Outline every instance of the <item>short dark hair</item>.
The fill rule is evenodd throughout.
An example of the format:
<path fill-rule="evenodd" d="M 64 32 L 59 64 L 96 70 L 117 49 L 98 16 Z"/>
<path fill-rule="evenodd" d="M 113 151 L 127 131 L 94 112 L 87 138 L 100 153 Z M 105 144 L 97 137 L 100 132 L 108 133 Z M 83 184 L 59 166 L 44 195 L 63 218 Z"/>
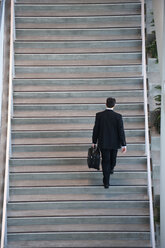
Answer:
<path fill-rule="evenodd" d="M 116 103 L 116 99 L 111 97 L 107 98 L 106 102 L 106 106 L 109 108 L 113 108 L 114 107 Z"/>

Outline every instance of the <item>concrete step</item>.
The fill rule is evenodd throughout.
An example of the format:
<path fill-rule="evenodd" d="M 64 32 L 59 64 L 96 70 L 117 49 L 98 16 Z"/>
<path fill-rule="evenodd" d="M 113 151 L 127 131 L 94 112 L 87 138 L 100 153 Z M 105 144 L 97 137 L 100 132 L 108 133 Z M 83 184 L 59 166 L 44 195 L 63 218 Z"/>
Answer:
<path fill-rule="evenodd" d="M 83 158 L 87 156 L 87 152 L 90 145 L 91 144 L 87 145 L 83 144 L 81 145 L 75 144 L 71 144 L 66 145 L 13 145 L 12 150 L 12 158 L 50 158 L 50 157 L 54 158 L 58 157 L 69 158 Z M 145 154 L 145 145 L 143 144 L 128 144 L 127 146 L 128 150 L 126 154 L 121 154 L 121 151 L 117 152 L 119 156 L 144 156 Z"/>
<path fill-rule="evenodd" d="M 53 41 L 51 40 L 58 41 L 86 41 L 84 40 L 91 41 L 96 41 L 103 40 L 103 41 L 110 40 L 129 40 L 133 39 L 134 40 L 141 39 L 141 29 L 139 28 L 109 28 L 99 29 L 95 28 L 97 29 L 17 29 L 16 32 L 16 37 L 17 41 L 21 40 L 25 41 L 26 40 L 30 40 L 30 41 L 34 40 L 41 41 Z"/>
<path fill-rule="evenodd" d="M 143 89 L 143 83 L 141 78 L 109 78 L 95 79 L 91 79 L 85 78 L 87 79 L 14 79 L 13 81 L 13 85 L 14 91 L 28 91 L 33 92 L 50 91 L 48 92 L 55 91 L 65 91 L 84 90 L 88 90 L 92 91 L 96 90 L 108 90 L 106 91 L 113 90 L 136 90 Z"/>
<path fill-rule="evenodd" d="M 38 5 L 33 2 L 33 4 L 22 4 L 18 3 L 20 2 L 19 0 L 16 4 L 16 16 L 28 16 L 32 17 L 33 16 L 37 17 L 46 16 L 44 17 L 52 16 L 50 17 L 56 16 L 54 17 L 61 16 L 93 16 L 98 15 L 96 16 L 107 15 L 130 15 L 130 13 L 133 15 L 140 14 L 140 11 L 141 7 L 140 3 L 123 3 L 119 4 L 115 4 L 114 0 L 112 4 L 111 2 L 113 1 L 105 1 L 101 3 L 96 1 L 91 4 L 91 1 L 85 1 L 81 2 L 83 1 L 76 2 L 79 4 L 72 4 L 73 0 L 71 3 L 65 1 L 61 2 L 57 1 L 56 2 L 52 1 L 52 4 L 42 4 L 42 3 Z"/>
<path fill-rule="evenodd" d="M 135 103 L 143 103 L 143 92 L 142 90 L 126 91 L 110 91 L 106 90 L 108 91 L 93 91 L 95 92 L 88 91 L 58 92 L 14 92 L 13 95 L 14 99 L 13 100 L 14 104 L 46 104 L 52 104 L 50 103 L 56 104 L 60 103 L 62 104 L 66 103 L 73 104 L 75 103 L 80 104 L 88 104 L 92 103 L 105 102 L 105 99 L 111 96 L 115 97 L 117 102 L 120 103 L 130 103 L 128 102 Z"/>
<path fill-rule="evenodd" d="M 62 202 L 32 202 L 8 203 L 8 217 L 30 217 L 35 216 L 33 217 L 46 216 L 101 216 L 105 215 L 120 216 L 149 216 L 149 202 L 147 201 L 104 201 L 76 201 L 72 202 L 66 201 Z"/>
<path fill-rule="evenodd" d="M 73 65 L 77 66 L 84 65 L 95 65 L 93 66 L 100 65 L 104 66 L 111 65 L 126 65 L 141 64 L 142 57 L 141 52 L 137 52 L 139 53 L 113 53 L 81 54 L 15 54 L 15 65 L 18 66 L 39 66 L 43 65 L 50 66 L 56 65 L 60 66 L 69 66 Z"/>
<path fill-rule="evenodd" d="M 141 50 L 141 40 L 124 40 L 120 41 L 71 41 L 73 42 L 68 41 L 62 42 L 63 41 L 55 42 L 30 42 L 21 41 L 23 42 L 16 41 L 14 44 L 14 48 L 16 55 L 17 53 L 30 54 L 28 53 L 41 54 L 46 53 L 50 54 L 63 53 L 61 54 L 76 53 L 91 53 L 112 52 L 140 52 Z"/>
<path fill-rule="evenodd" d="M 26 247 L 83 247 L 123 247 L 127 248 L 130 247 L 132 248 L 137 247 L 141 247 L 145 248 L 147 247 L 151 247 L 149 239 L 150 239 L 150 232 L 68 232 L 45 232 L 43 233 L 22 233 L 8 234 L 9 247 L 16 248 L 16 244 L 21 246 L 26 244 Z"/>
<path fill-rule="evenodd" d="M 16 66 L 15 71 L 16 78 L 33 78 L 35 79 L 40 78 L 44 79 L 45 78 L 54 78 L 58 79 L 73 78 L 99 78 L 106 77 L 104 78 L 111 77 L 139 77 L 142 75 L 141 70 L 142 69 L 141 65 L 124 65 L 120 66 L 115 65 L 113 66 L 34 66 L 36 67 L 28 66 Z"/>
<path fill-rule="evenodd" d="M 47 159 L 41 158 L 31 158 L 27 159 L 10 159 L 10 172 L 14 172 L 18 173 L 23 172 L 63 172 L 74 172 L 78 171 L 79 172 L 84 171 L 88 172 L 89 170 L 87 164 L 87 159 L 85 158 L 45 158 Z M 147 170 L 146 163 L 146 157 L 117 157 L 117 161 L 115 169 L 115 172 L 119 172 L 126 171 L 130 172 L 132 171 L 136 172 L 137 171 L 145 171 Z M 95 171 L 93 170 L 91 169 L 91 171 Z"/>
<path fill-rule="evenodd" d="M 55 104 L 47 105 L 49 104 L 42 105 L 44 104 L 36 105 L 22 105 L 14 105 L 14 117 L 36 117 L 66 117 L 77 117 L 82 116 L 80 117 L 86 116 L 84 117 L 90 116 L 94 117 L 96 113 L 96 112 L 105 110 L 105 104 L 99 103 L 101 104 Z M 117 104 L 115 108 L 116 111 L 120 113 L 124 116 L 142 116 L 144 113 L 143 108 L 143 104 L 141 103 L 131 103 L 129 104 Z"/>
<path fill-rule="evenodd" d="M 34 132 L 28 131 L 16 132 L 12 132 L 12 144 L 34 144 L 32 145 L 39 144 L 72 144 L 81 144 L 85 143 L 86 144 L 91 142 L 92 132 L 92 130 L 88 131 L 84 131 L 80 130 L 81 131 L 32 131 Z M 145 141 L 145 131 L 143 130 L 126 130 L 125 135 L 126 133 L 126 137 L 127 143 L 144 143 Z"/>
<path fill-rule="evenodd" d="M 91 16 L 80 17 L 82 12 L 81 11 L 80 16 L 72 17 L 39 17 L 41 16 L 35 17 L 16 17 L 15 20 L 16 24 L 16 28 L 21 29 L 26 29 L 26 28 L 30 29 L 34 28 L 38 29 L 42 28 L 44 29 L 49 28 L 59 28 L 57 29 L 64 28 L 96 28 L 127 27 L 140 27 L 141 23 L 141 16 L 139 15 L 122 16 L 121 14 L 117 16 L 97 16 L 97 12 L 93 17 Z M 66 11 L 67 13 L 67 9 L 66 7 Z M 100 13 L 99 9 L 98 13 Z"/>
<path fill-rule="evenodd" d="M 100 5 L 100 0 L 61 0 L 63 1 L 59 0 L 56 0 L 56 4 L 85 4 L 85 3 L 87 4 L 91 3 L 89 4 L 95 4 L 99 3 Z M 29 4 L 29 3 L 42 5 L 43 4 L 54 4 L 54 0 L 17 0 L 17 3 L 25 4 Z M 126 3 L 140 3 L 140 0 L 104 0 L 104 3 L 109 3 L 114 4 L 119 3 L 117 4 Z"/>
<path fill-rule="evenodd" d="M 84 200 L 91 201 L 115 201 L 113 200 L 120 201 L 124 200 L 129 201 L 144 201 L 148 200 L 148 193 L 147 186 L 120 186 L 112 186 L 106 191 L 102 185 L 98 186 L 80 186 L 80 185 L 76 187 L 75 186 L 71 187 L 59 187 L 61 186 L 53 187 L 30 187 L 32 186 L 26 187 L 10 187 L 10 202 L 18 203 L 19 202 L 26 202 L 57 201 L 86 201 Z"/>
<path fill-rule="evenodd" d="M 78 117 L 80 118 L 74 117 L 69 117 L 61 118 L 63 117 L 51 118 L 13 118 L 12 121 L 12 130 L 15 131 L 29 130 L 38 131 L 48 131 L 71 130 L 87 130 L 92 129 L 94 125 L 95 118 L 94 116 L 92 117 Z M 124 125 L 125 129 L 144 129 L 144 117 L 135 116 L 137 117 L 130 116 L 132 117 L 123 117 Z"/>
<path fill-rule="evenodd" d="M 102 172 L 92 172 L 88 171 L 90 172 L 80 172 L 82 173 L 76 172 L 50 173 L 10 173 L 10 186 L 13 187 L 29 187 L 27 186 L 36 187 L 41 187 L 70 186 L 101 186 L 103 185 L 102 178 Z M 139 185 L 147 185 L 147 173 L 145 172 L 116 172 L 111 176 L 110 181 L 110 185 L 114 186 L 117 185 L 121 186 L 124 185 L 132 186 Z"/>
<path fill-rule="evenodd" d="M 56 217 L 50 216 L 52 217 L 30 217 L 8 218 L 8 233 L 14 233 L 21 232 L 19 233 L 30 232 L 62 232 L 60 231 L 67 232 L 80 232 L 87 231 L 85 232 L 102 231 L 124 231 L 126 232 L 131 231 L 142 231 L 140 232 L 146 231 L 146 232 L 150 230 L 149 223 L 149 217 L 147 216 L 103 216 L 90 216 L 84 217 L 86 216 L 80 217 L 76 216 L 66 217 Z"/>

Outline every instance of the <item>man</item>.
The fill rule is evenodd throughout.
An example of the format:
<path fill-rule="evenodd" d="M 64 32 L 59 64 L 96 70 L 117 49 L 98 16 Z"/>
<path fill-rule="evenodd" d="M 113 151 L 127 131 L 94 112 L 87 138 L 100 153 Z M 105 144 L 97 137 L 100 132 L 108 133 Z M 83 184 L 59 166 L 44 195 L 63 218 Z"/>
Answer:
<path fill-rule="evenodd" d="M 93 141 L 93 148 L 97 144 L 101 151 L 102 159 L 103 181 L 104 186 L 105 188 L 109 188 L 110 173 L 111 174 L 113 174 L 113 171 L 116 164 L 116 160 L 118 149 L 122 147 L 122 152 L 125 153 L 126 151 L 126 143 L 124 130 L 122 116 L 118 113 L 114 112 L 113 109 L 115 107 L 116 101 L 115 99 L 110 97 L 111 98 L 107 98 L 106 103 L 106 110 L 103 111 L 96 114 L 95 124 L 93 130 L 92 143 Z"/>

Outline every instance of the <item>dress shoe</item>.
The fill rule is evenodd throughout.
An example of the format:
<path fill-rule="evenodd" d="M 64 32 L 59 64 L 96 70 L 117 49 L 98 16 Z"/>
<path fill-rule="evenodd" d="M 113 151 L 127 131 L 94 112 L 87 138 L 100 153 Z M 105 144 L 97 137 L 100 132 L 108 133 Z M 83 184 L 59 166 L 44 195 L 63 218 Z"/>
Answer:
<path fill-rule="evenodd" d="M 104 185 L 104 188 L 109 188 L 109 185 Z"/>
<path fill-rule="evenodd" d="M 108 184 L 105 184 L 105 180 L 103 176 L 103 184 L 104 186 Z M 110 187 L 110 184 L 109 185 Z"/>

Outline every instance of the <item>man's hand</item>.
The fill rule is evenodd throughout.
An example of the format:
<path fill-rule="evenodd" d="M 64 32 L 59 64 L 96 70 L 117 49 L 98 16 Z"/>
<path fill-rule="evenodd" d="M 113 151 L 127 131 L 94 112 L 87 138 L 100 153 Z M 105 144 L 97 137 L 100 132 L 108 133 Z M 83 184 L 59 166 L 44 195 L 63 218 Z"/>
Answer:
<path fill-rule="evenodd" d="M 126 145 L 125 147 L 122 147 L 122 153 L 126 153 L 127 149 Z"/>

